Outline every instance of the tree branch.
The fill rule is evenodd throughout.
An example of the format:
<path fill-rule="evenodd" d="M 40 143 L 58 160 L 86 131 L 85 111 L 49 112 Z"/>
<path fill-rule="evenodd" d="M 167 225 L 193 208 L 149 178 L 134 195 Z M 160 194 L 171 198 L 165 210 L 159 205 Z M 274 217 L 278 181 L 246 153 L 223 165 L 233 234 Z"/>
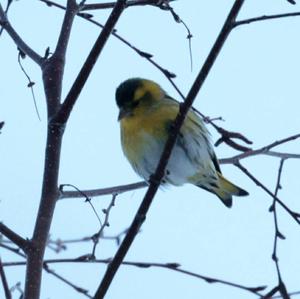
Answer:
<path fill-rule="evenodd" d="M 76 2 L 73 0 L 68 0 L 67 6 L 61 32 L 55 52 L 50 58 L 45 60 L 42 66 L 43 80 L 47 106 L 48 118 L 47 136 L 42 189 L 40 204 L 31 242 L 31 246 L 26 253 L 28 257 L 27 262 L 25 286 L 24 299 L 39 299 L 44 254 L 47 243 L 48 237 L 57 199 L 59 197 L 58 184 L 58 179 L 60 160 L 62 139 L 64 131 L 64 126 L 54 121 L 53 118 L 60 106 L 63 76 L 65 61 L 65 55 L 69 38 L 70 32 L 76 11 Z"/>
<path fill-rule="evenodd" d="M 281 158 L 300 158 L 300 155 L 296 154 L 281 153 L 271 152 L 270 149 L 280 145 L 297 139 L 300 138 L 300 134 L 296 134 L 286 138 L 273 142 L 270 144 L 261 148 L 254 150 L 247 151 L 241 154 L 228 158 L 220 159 L 220 163 L 223 164 L 234 164 L 238 162 L 240 160 L 253 156 L 257 155 L 262 154 L 280 157 Z"/>
<path fill-rule="evenodd" d="M 65 56 L 69 39 L 74 18 L 78 12 L 79 6 L 77 5 L 75 0 L 68 0 L 67 3 L 66 11 L 61 29 L 61 31 L 59 37 L 54 54 L 54 55 L 59 57 L 61 60 L 65 61 Z"/>
<path fill-rule="evenodd" d="M 91 10 L 95 10 L 104 9 L 113 8 L 116 3 L 117 2 L 108 2 L 106 3 L 100 3 L 88 4 L 84 5 L 81 11 Z M 127 2 L 125 7 L 137 6 L 152 5 L 156 5 L 160 4 L 161 0 L 131 0 Z M 169 1 L 173 1 L 175 0 L 171 0 Z M 45 0 L 41 0 L 43 1 Z"/>
<path fill-rule="evenodd" d="M 219 35 L 206 60 L 195 81 L 188 94 L 184 104 L 180 106 L 180 110 L 174 122 L 173 128 L 170 133 L 169 137 L 167 141 L 154 175 L 150 179 L 150 185 L 131 225 L 125 237 L 111 263 L 109 264 L 105 274 L 95 294 L 94 299 L 103 299 L 117 271 L 132 243 L 146 217 L 148 211 L 162 179 L 164 175 L 164 171 L 168 162 L 172 149 L 174 145 L 181 126 L 197 94 L 205 80 L 212 66 L 227 38 L 232 28 L 232 25 L 236 18 L 240 9 L 244 2 L 244 0 L 236 0 L 227 18 Z"/>
<path fill-rule="evenodd" d="M 251 293 L 256 295 L 261 296 L 260 292 L 264 290 L 267 286 L 262 286 L 250 287 L 239 284 L 221 279 L 215 278 L 200 274 L 181 268 L 181 265 L 175 262 L 164 263 L 148 262 L 123 261 L 122 264 L 123 265 L 136 267 L 144 269 L 155 268 L 160 268 L 172 271 L 179 273 L 202 280 L 208 283 L 217 283 L 228 286 L 240 289 Z M 101 264 L 110 264 L 111 258 L 106 259 L 102 259 L 90 260 L 85 256 L 77 258 L 53 259 L 49 259 L 45 260 L 46 264 L 73 263 L 94 264 L 94 263 Z M 2 265 L 6 267 L 16 266 L 20 266 L 25 265 L 25 262 L 6 262 Z"/>
<path fill-rule="evenodd" d="M 243 20 L 237 21 L 235 22 L 234 27 L 238 27 L 239 26 L 256 22 L 266 21 L 267 20 L 283 18 L 290 17 L 300 16 L 300 12 L 294 12 L 292 13 L 279 14 L 271 15 L 266 15 L 258 17 L 251 18 Z"/>
<path fill-rule="evenodd" d="M 48 119 L 55 123 L 53 119 L 56 114 L 60 109 L 61 101 L 62 84 L 64 72 L 65 62 L 65 56 L 72 26 L 78 7 L 75 0 L 68 0 L 64 18 L 60 33 L 56 47 L 55 51 L 50 58 L 45 60 L 45 62 L 42 67 L 44 87 L 46 96 L 48 115 Z"/>
<path fill-rule="evenodd" d="M 278 291 L 281 295 L 283 299 L 290 299 L 290 297 L 287 291 L 284 281 L 282 280 L 282 276 L 280 270 L 279 264 L 279 260 L 277 254 L 277 248 L 278 240 L 280 239 L 284 240 L 285 236 L 281 233 L 279 229 L 277 213 L 276 206 L 276 198 L 280 189 L 282 188 L 281 185 L 281 179 L 283 167 L 285 160 L 286 159 L 281 159 L 278 171 L 277 180 L 277 181 L 274 194 L 275 196 L 273 200 L 273 202 L 269 210 L 273 213 L 275 230 L 274 239 L 272 258 L 275 264 L 277 273 L 278 281 Z"/>
<path fill-rule="evenodd" d="M 64 64 L 64 58 L 72 23 L 76 10 L 74 0 L 69 0 L 62 27 L 67 27 L 65 33 L 62 28 L 56 49 L 57 52 L 46 61 L 43 66 L 43 77 L 45 89 L 48 111 L 48 126 L 46 147 L 43 182 L 41 200 L 31 243 L 32 245 L 28 252 L 28 259 L 26 271 L 26 281 L 25 286 L 24 299 L 38 299 L 39 297 L 43 264 L 43 259 L 56 202 L 59 196 L 58 183 L 58 179 L 62 139 L 66 122 L 81 90 L 97 58 L 118 18 L 121 13 L 125 0 L 119 0 L 108 21 L 105 27 L 100 34 L 101 38 L 91 52 L 90 59 L 83 67 L 84 74 L 80 73 L 65 101 L 61 108 L 60 106 L 61 92 Z"/>
<path fill-rule="evenodd" d="M 0 4 L 0 24 L 6 31 L 8 33 L 19 49 L 29 57 L 40 66 L 41 66 L 44 60 L 44 59 L 31 48 L 27 45 L 14 29 L 9 22 L 3 9 L 1 3 Z"/>
<path fill-rule="evenodd" d="M 254 176 L 238 161 L 234 165 L 238 168 L 252 180 L 256 185 L 260 187 L 268 194 L 274 199 L 275 199 L 277 203 L 279 203 L 288 214 L 300 225 L 300 214 L 293 211 L 283 202 L 274 194 L 263 184 Z"/>
<path fill-rule="evenodd" d="M 5 225 L 1 222 L 0 223 L 0 233 L 1 233 L 14 243 L 16 245 L 19 247 L 26 253 L 30 244 L 29 241 L 26 240 L 16 233 L 10 229 Z"/>
<path fill-rule="evenodd" d="M 125 7 L 126 0 L 118 0 L 105 25 L 94 45 L 83 66 L 74 83 L 64 101 L 60 110 L 55 119 L 55 122 L 65 124 L 78 98 L 80 93 L 88 78 L 105 44 L 108 39 Z"/>
<path fill-rule="evenodd" d="M 107 195 L 116 194 L 121 194 L 121 193 L 146 187 L 148 184 L 144 181 L 143 181 L 131 184 L 121 185 L 113 187 L 99 189 L 85 190 L 81 192 L 75 191 L 64 191 L 63 188 L 68 185 L 62 185 L 60 186 L 61 194 L 60 199 L 73 198 L 81 198 L 85 197 L 84 195 L 91 197 Z"/>
<path fill-rule="evenodd" d="M 88 290 L 85 289 L 73 283 L 69 280 L 65 278 L 61 275 L 57 273 L 52 269 L 49 268 L 47 262 L 44 262 L 44 263 L 43 267 L 46 272 L 52 275 L 72 288 L 79 293 L 84 295 L 85 296 L 89 298 L 92 298 L 92 296 L 88 294 Z"/>
<path fill-rule="evenodd" d="M 7 299 L 12 299 L 12 297 L 8 284 L 7 280 L 3 266 L 3 264 L 0 256 L 0 276 L 2 283 L 4 291 L 5 297 Z"/>

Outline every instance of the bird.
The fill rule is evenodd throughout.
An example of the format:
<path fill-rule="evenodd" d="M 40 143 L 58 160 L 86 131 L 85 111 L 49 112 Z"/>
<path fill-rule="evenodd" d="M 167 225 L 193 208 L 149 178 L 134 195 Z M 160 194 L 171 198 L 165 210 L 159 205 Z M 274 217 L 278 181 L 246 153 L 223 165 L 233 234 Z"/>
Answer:
<path fill-rule="evenodd" d="M 124 153 L 135 172 L 139 175 L 147 182 L 149 182 L 151 175 L 154 174 L 170 132 L 173 123 L 179 111 L 179 102 L 168 95 L 161 86 L 152 80 L 141 78 L 130 78 L 121 83 L 117 88 L 115 93 L 116 103 L 119 109 L 118 121 L 120 122 L 121 144 Z M 222 174 L 219 163 L 212 145 L 210 134 L 201 117 L 192 109 L 190 109 L 179 132 L 162 180 L 163 184 L 179 186 L 189 183 L 206 190 L 214 194 L 219 198 L 225 206 L 232 207 L 232 196 L 245 196 L 249 194 L 248 192 L 227 180 Z"/>

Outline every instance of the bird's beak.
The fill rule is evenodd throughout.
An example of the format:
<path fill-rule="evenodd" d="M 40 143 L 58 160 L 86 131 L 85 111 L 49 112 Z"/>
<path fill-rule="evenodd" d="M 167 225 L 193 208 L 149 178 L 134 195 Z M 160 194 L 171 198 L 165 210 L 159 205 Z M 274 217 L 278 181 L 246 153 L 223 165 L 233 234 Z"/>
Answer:
<path fill-rule="evenodd" d="M 131 116 L 132 115 L 132 111 L 127 108 L 128 109 L 124 108 L 120 108 L 119 114 L 118 117 L 118 121 L 119 121 L 125 117 Z"/>

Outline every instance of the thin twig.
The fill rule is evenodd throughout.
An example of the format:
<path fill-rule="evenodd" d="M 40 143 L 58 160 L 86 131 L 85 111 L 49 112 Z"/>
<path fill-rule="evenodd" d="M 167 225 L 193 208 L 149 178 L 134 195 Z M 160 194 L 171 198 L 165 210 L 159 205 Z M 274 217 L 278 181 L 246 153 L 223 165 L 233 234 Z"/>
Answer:
<path fill-rule="evenodd" d="M 12 297 L 8 284 L 7 280 L 3 266 L 2 261 L 0 256 L 0 276 L 2 283 L 4 291 L 5 297 L 5 299 L 12 299 Z"/>
<path fill-rule="evenodd" d="M 65 278 L 48 267 L 46 260 L 43 264 L 43 269 L 47 272 L 55 277 L 59 280 L 75 289 L 77 291 L 86 295 L 87 297 L 91 298 L 93 297 L 88 294 L 88 291 L 76 285 Z M 26 256 L 25 255 L 21 253 L 19 248 L 13 248 L 4 244 L 0 242 L 0 247 L 4 248 L 12 252 L 25 259 L 26 259 Z M 22 262 L 15 262 L 19 264 L 14 264 L 17 265 L 26 265 L 26 261 Z M 3 263 L 2 262 L 3 266 L 8 266 L 7 263 Z"/>
<path fill-rule="evenodd" d="M 81 11 L 92 10 L 97 10 L 104 9 L 113 8 L 116 2 L 109 2 L 105 3 L 100 3 L 88 4 L 84 5 Z M 128 7 L 135 6 L 154 5 L 154 6 L 158 5 L 161 1 L 162 0 L 131 0 L 126 2 L 126 8 Z M 40 1 L 46 2 L 46 0 L 42 0 Z M 173 0 L 168 0 L 171 1 L 175 1 Z"/>
<path fill-rule="evenodd" d="M 3 244 L 1 241 L 0 243 L 0 247 L 1 247 L 20 256 L 24 258 L 26 258 L 26 255 L 22 253 L 20 248 L 18 246 L 17 248 L 9 246 L 10 245 Z"/>
<path fill-rule="evenodd" d="M 275 229 L 274 240 L 272 258 L 275 263 L 279 282 L 279 284 L 282 280 L 279 266 L 277 252 L 277 243 L 279 238 L 281 239 L 285 239 L 284 235 L 280 232 L 279 228 L 278 221 L 276 206 L 276 197 L 275 199 L 274 197 L 270 210 L 273 214 L 274 220 L 274 225 Z M 281 176 L 284 163 L 285 159 L 281 159 L 278 172 L 277 181 L 274 194 L 277 197 L 279 189 L 281 189 L 281 185 L 280 180 L 281 182 Z"/>
<path fill-rule="evenodd" d="M 191 70 L 192 72 L 193 66 L 192 47 L 192 38 L 193 36 L 189 28 L 186 23 L 182 20 L 172 7 L 170 6 L 169 1 L 164 1 L 158 6 L 162 9 L 170 11 L 170 12 L 172 15 L 175 22 L 182 24 L 185 28 L 187 32 L 187 36 L 189 48 L 190 64 Z"/>
<path fill-rule="evenodd" d="M 69 286 L 79 293 L 80 293 L 89 298 L 93 298 L 92 296 L 88 294 L 89 292 L 89 291 L 76 285 L 69 280 L 65 278 L 59 274 L 54 271 L 54 270 L 49 268 L 47 262 L 44 262 L 43 269 L 44 267 L 44 270 Z"/>
<path fill-rule="evenodd" d="M 11 25 L 7 18 L 5 13 L 3 10 L 1 3 L 0 4 L 0 24 L 6 31 L 10 36 L 17 46 L 20 49 L 35 62 L 40 66 L 41 66 L 43 62 L 43 58 L 38 54 L 23 41 L 23 40 L 17 33 Z"/>
<path fill-rule="evenodd" d="M 95 259 L 96 257 L 95 255 L 96 249 L 99 243 L 100 238 L 102 238 L 104 230 L 108 225 L 109 227 L 109 217 L 111 210 L 115 205 L 115 201 L 117 196 L 117 194 L 113 194 L 112 197 L 112 199 L 107 208 L 102 210 L 105 215 L 105 219 L 98 232 L 92 236 L 93 243 L 93 247 L 91 255 L 91 259 Z"/>
<path fill-rule="evenodd" d="M 60 194 L 60 199 L 73 198 L 79 198 L 86 197 L 82 195 L 84 194 L 89 197 L 102 196 L 104 195 L 119 194 L 130 191 L 139 189 L 144 188 L 149 185 L 144 181 L 139 182 L 130 184 L 122 185 L 107 188 L 97 189 L 87 190 L 81 191 L 84 193 L 81 193 L 77 191 L 64 191 L 63 188 L 69 184 L 64 184 L 60 186 L 61 196 Z"/>
<path fill-rule="evenodd" d="M 228 158 L 220 159 L 220 163 L 225 164 L 234 164 L 239 161 L 246 158 L 261 154 L 268 155 L 276 156 L 282 158 L 300 158 L 300 155 L 296 154 L 290 154 L 271 152 L 270 149 L 283 144 L 297 139 L 300 138 L 300 134 L 296 134 L 291 136 L 290 136 L 274 142 L 268 145 L 255 150 L 253 150 L 247 151 L 241 154 Z"/>
<path fill-rule="evenodd" d="M 160 268 L 172 271 L 196 278 L 204 281 L 208 283 L 217 283 L 228 286 L 244 290 L 256 295 L 261 296 L 260 292 L 264 290 L 267 286 L 262 286 L 250 287 L 239 284 L 221 279 L 215 278 L 200 274 L 181 268 L 181 265 L 175 262 L 164 263 L 148 262 L 123 261 L 122 265 L 138 267 L 143 269 L 156 268 Z M 110 264 L 112 259 L 111 258 L 105 259 L 101 259 L 89 260 L 86 256 L 84 257 L 64 259 L 49 259 L 45 260 L 46 264 L 71 263 L 77 263 L 92 264 L 90 263 Z M 21 266 L 25 265 L 25 262 L 6 262 L 2 265 L 6 267 L 17 266 Z"/>
<path fill-rule="evenodd" d="M 210 70 L 222 48 L 232 28 L 232 25 L 236 18 L 240 9 L 244 2 L 244 0 L 236 0 L 230 12 L 218 37 L 197 77 L 188 94 L 184 103 L 180 105 L 179 112 L 175 120 L 159 162 L 155 172 L 150 178 L 150 185 L 130 227 L 114 258 L 107 268 L 106 272 L 96 292 L 94 299 L 103 299 L 118 269 L 145 219 L 148 211 L 162 179 L 164 175 L 167 164 L 181 126 L 196 96 L 204 82 Z"/>
<path fill-rule="evenodd" d="M 260 187 L 268 194 L 274 199 L 276 199 L 277 203 L 279 203 L 286 212 L 300 225 L 300 214 L 291 210 L 291 209 L 274 194 L 263 184 L 253 175 L 251 174 L 247 168 L 245 168 L 239 161 L 234 164 L 237 168 L 238 168 L 250 178 L 256 185 Z"/>
<path fill-rule="evenodd" d="M 280 162 L 278 172 L 277 180 L 275 189 L 273 202 L 269 210 L 273 213 L 275 230 L 274 239 L 272 258 L 275 264 L 277 273 L 278 281 L 278 291 L 281 295 L 283 299 L 290 299 L 290 297 L 286 289 L 285 283 L 283 282 L 282 277 L 279 266 L 279 260 L 277 254 L 277 248 L 278 240 L 281 239 L 285 239 L 285 236 L 281 233 L 279 229 L 277 213 L 276 204 L 276 198 L 280 189 L 281 189 L 281 179 L 283 167 L 285 159 L 281 159 Z"/>
<path fill-rule="evenodd" d="M 24 292 L 21 286 L 21 282 L 18 282 L 10 288 L 11 293 L 16 292 L 14 291 L 18 291 L 19 293 L 19 294 L 18 298 L 23 299 L 24 293 Z"/>
<path fill-rule="evenodd" d="M 41 118 L 38 109 L 37 105 L 34 91 L 33 87 L 35 84 L 36 83 L 32 81 L 30 77 L 27 73 L 25 69 L 22 64 L 21 59 L 22 57 L 23 59 L 27 56 L 20 50 L 19 49 L 18 58 L 18 62 L 21 69 L 23 73 L 26 77 L 28 81 L 27 87 L 30 88 L 33 100 L 36 113 L 38 117 L 39 121 L 41 121 Z"/>
<path fill-rule="evenodd" d="M 300 12 L 292 12 L 294 13 L 289 13 L 270 15 L 266 15 L 258 17 L 251 18 L 243 20 L 236 21 L 234 25 L 234 27 L 235 27 L 239 26 L 256 22 L 259 22 L 274 19 L 278 19 L 282 18 L 291 17 L 300 16 Z"/>
<path fill-rule="evenodd" d="M 67 250 L 67 244 L 81 243 L 86 242 L 93 242 L 93 236 L 89 236 L 85 237 L 76 239 L 68 239 L 64 240 L 60 239 L 59 238 L 55 240 L 49 239 L 48 244 L 48 248 L 52 249 L 54 252 L 59 253 L 64 250 Z M 111 240 L 115 241 L 117 245 L 119 245 L 121 240 L 121 237 L 125 235 L 127 233 L 128 229 L 124 229 L 126 230 L 123 230 L 119 233 L 115 235 L 103 235 L 102 234 L 101 239 L 106 240 Z M 5 244 L 5 240 L 1 242 Z"/>

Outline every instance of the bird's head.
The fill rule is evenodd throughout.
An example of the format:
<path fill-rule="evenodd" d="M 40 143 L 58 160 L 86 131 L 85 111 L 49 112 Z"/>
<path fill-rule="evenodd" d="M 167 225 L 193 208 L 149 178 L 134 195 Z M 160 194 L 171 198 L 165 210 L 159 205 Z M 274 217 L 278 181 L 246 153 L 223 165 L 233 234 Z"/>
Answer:
<path fill-rule="evenodd" d="M 133 116 L 136 109 L 141 107 L 146 109 L 152 105 L 156 102 L 162 99 L 166 94 L 162 88 L 158 84 L 153 81 L 145 79 L 139 78 L 133 78 L 127 80 L 120 84 L 116 91 L 116 101 L 119 108 L 119 115 L 118 120 L 121 120 L 123 118 Z"/>

